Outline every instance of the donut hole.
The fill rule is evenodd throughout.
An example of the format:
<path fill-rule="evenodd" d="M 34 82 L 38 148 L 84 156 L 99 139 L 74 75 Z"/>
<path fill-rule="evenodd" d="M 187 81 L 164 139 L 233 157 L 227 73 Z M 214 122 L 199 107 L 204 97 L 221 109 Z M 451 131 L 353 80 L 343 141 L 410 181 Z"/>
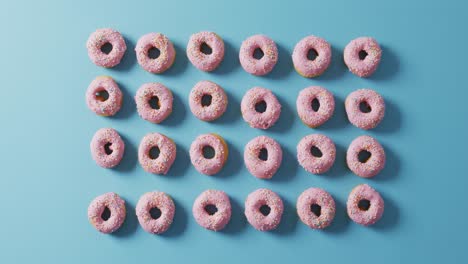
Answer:
<path fill-rule="evenodd" d="M 160 150 L 159 147 L 155 146 L 151 147 L 149 151 L 149 155 L 150 159 L 154 159 L 153 160 L 158 158 L 160 154 Z"/>
<path fill-rule="evenodd" d="M 267 105 L 265 101 L 263 100 L 255 104 L 255 111 L 259 113 L 264 113 L 266 111 L 267 107 Z"/>
<path fill-rule="evenodd" d="M 311 102 L 311 107 L 314 112 L 318 112 L 318 111 L 320 107 L 320 103 L 318 99 L 316 98 L 314 98 Z"/>
<path fill-rule="evenodd" d="M 372 110 L 370 105 L 369 105 L 367 101 L 362 101 L 361 103 L 360 101 L 359 108 L 362 113 L 368 113 L 372 111 L 370 110 Z"/>
<path fill-rule="evenodd" d="M 258 60 L 262 59 L 264 55 L 264 53 L 262 49 L 260 48 L 256 48 L 253 53 L 253 58 L 257 59 Z"/>
<path fill-rule="evenodd" d="M 149 104 L 151 108 L 155 110 L 159 110 L 160 108 L 160 102 L 159 97 L 155 96 L 152 96 L 148 101 Z"/>
<path fill-rule="evenodd" d="M 205 206 L 204 209 L 206 212 L 207 213 L 210 215 L 214 215 L 218 210 L 218 209 L 215 205 L 211 204 L 209 204 Z"/>
<path fill-rule="evenodd" d="M 107 155 L 111 155 L 113 152 L 112 147 L 111 149 L 112 143 L 110 142 L 106 143 L 104 146 L 104 150 L 106 154 Z"/>
<path fill-rule="evenodd" d="M 208 55 L 212 54 L 212 48 L 205 42 L 203 42 L 200 46 L 200 52 L 201 52 L 206 55 Z"/>
<path fill-rule="evenodd" d="M 113 46 L 111 43 L 107 42 L 100 47 L 101 52 L 102 52 L 107 55 L 110 54 L 111 50 L 112 52 Z"/>
<path fill-rule="evenodd" d="M 209 146 L 204 146 L 202 149 L 202 153 L 204 158 L 209 159 L 210 159 L 214 158 L 215 154 L 215 151 L 213 147 Z"/>
<path fill-rule="evenodd" d="M 371 152 L 370 152 L 366 150 L 361 150 L 358 154 L 358 158 L 359 162 L 364 163 L 365 163 L 369 160 L 371 156 Z"/>
<path fill-rule="evenodd" d="M 109 96 L 109 93 L 104 89 L 99 89 L 99 90 L 95 92 L 95 96 L 96 100 L 103 102 L 107 100 L 108 100 Z"/>
<path fill-rule="evenodd" d="M 319 148 L 315 146 L 312 146 L 310 149 L 310 151 L 311 155 L 317 158 L 319 158 L 323 156 L 323 154 Z"/>
<path fill-rule="evenodd" d="M 106 206 L 101 214 L 101 217 L 103 221 L 107 221 L 111 216 L 111 212 L 109 208 Z"/>
<path fill-rule="evenodd" d="M 264 216 L 268 216 L 269 215 L 271 211 L 271 207 L 265 204 L 263 205 L 259 208 L 260 213 Z"/>
<path fill-rule="evenodd" d="M 314 203 L 310 205 L 310 210 L 315 216 L 320 217 L 321 215 L 321 206 L 315 203 Z"/>
<path fill-rule="evenodd" d="M 161 217 L 162 213 L 160 209 L 158 207 L 154 207 L 149 210 L 149 213 L 152 219 L 156 220 Z"/>
<path fill-rule="evenodd" d="M 160 52 L 161 53 L 159 49 L 155 47 L 151 47 L 148 51 L 148 57 L 151 59 L 156 59 L 160 56 Z"/>
<path fill-rule="evenodd" d="M 212 96 L 208 94 L 204 94 L 201 99 L 201 104 L 203 107 L 210 106 L 212 102 Z"/>
<path fill-rule="evenodd" d="M 358 55 L 360 60 L 364 60 L 368 55 L 368 53 L 364 50 L 360 50 L 362 51 L 359 51 Z"/>
<path fill-rule="evenodd" d="M 268 150 L 265 148 L 261 148 L 263 149 L 260 149 L 258 156 L 259 159 L 263 161 L 267 161 L 268 159 Z"/>
<path fill-rule="evenodd" d="M 361 199 L 358 203 L 358 208 L 362 211 L 367 211 L 370 207 L 370 201 L 366 199 Z"/>
<path fill-rule="evenodd" d="M 318 52 L 314 49 L 312 48 L 308 50 L 307 55 L 307 59 L 311 61 L 314 61 L 318 56 Z"/>

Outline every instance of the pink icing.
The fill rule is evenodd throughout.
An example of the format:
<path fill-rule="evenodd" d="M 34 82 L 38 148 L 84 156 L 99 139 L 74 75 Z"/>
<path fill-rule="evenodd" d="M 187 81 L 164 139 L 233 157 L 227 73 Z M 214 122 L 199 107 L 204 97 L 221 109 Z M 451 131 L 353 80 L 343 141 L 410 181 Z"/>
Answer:
<path fill-rule="evenodd" d="M 114 129 L 110 128 L 102 128 L 96 132 L 92 139 L 90 146 L 91 154 L 93 158 L 99 166 L 106 168 L 110 168 L 114 167 L 119 164 L 123 156 L 125 148 L 125 145 L 119 134 Z M 105 148 L 110 143 L 109 149 L 113 152 L 107 155 Z"/>
<path fill-rule="evenodd" d="M 372 177 L 376 175 L 384 168 L 386 159 L 385 153 L 383 148 L 376 139 L 366 135 L 357 138 L 352 141 L 348 149 L 346 158 L 348 166 L 355 174 L 361 177 L 368 178 Z M 364 163 L 359 161 L 358 157 L 359 153 L 364 150 L 371 153 L 370 158 Z"/>
<path fill-rule="evenodd" d="M 111 68 L 119 64 L 127 48 L 124 39 L 121 34 L 117 31 L 109 28 L 102 28 L 104 29 L 99 29 L 92 33 L 89 37 L 86 44 L 88 51 L 89 58 L 98 66 Z M 112 49 L 109 54 L 102 52 L 101 47 L 109 42 L 112 46 Z"/>
<path fill-rule="evenodd" d="M 154 73 L 162 73 L 171 67 L 175 59 L 176 52 L 172 43 L 166 36 L 160 33 L 148 33 L 140 38 L 137 43 L 135 49 L 137 57 L 138 62 L 142 68 L 149 72 Z M 156 48 L 160 51 L 160 55 L 157 58 L 153 59 L 148 56 L 148 53 L 151 48 Z"/>
<path fill-rule="evenodd" d="M 139 115 L 144 119 L 150 122 L 155 123 L 159 123 L 166 119 L 172 112 L 173 106 L 173 96 L 171 91 L 161 83 L 144 83 L 138 90 L 135 97 L 136 104 Z M 153 97 L 157 97 L 158 101 L 158 105 L 159 109 L 153 109 L 149 102 Z"/>
<path fill-rule="evenodd" d="M 240 62 L 245 71 L 251 74 L 256 75 L 263 75 L 267 74 L 272 71 L 278 60 L 278 50 L 276 45 L 274 41 L 268 37 L 264 35 L 255 35 L 248 38 L 241 44 L 239 56 Z M 261 59 L 257 59 L 253 57 L 255 49 L 261 49 L 265 55 Z"/>
<path fill-rule="evenodd" d="M 187 55 L 189 59 L 194 66 L 200 70 L 209 72 L 217 68 L 223 59 L 224 57 L 224 42 L 217 34 L 213 32 L 204 31 L 192 35 L 188 43 L 187 48 Z M 212 50 L 212 54 L 206 54 L 201 51 L 201 45 L 204 43 L 209 46 Z"/>
<path fill-rule="evenodd" d="M 293 51 L 292 58 L 294 66 L 297 72 L 301 75 L 309 78 L 318 76 L 322 74 L 328 67 L 331 61 L 331 57 L 332 53 L 330 44 L 325 40 L 319 37 L 311 35 L 304 38 L 297 43 Z M 308 53 L 311 49 L 315 50 L 317 54 L 316 58 L 313 60 L 308 60 Z"/>
<path fill-rule="evenodd" d="M 88 208 L 88 218 L 91 224 L 99 231 L 103 233 L 111 233 L 115 231 L 120 228 L 124 221 L 126 217 L 126 213 L 125 202 L 118 194 L 111 192 L 99 196 L 94 199 L 90 204 Z M 102 219 L 102 215 L 106 207 L 110 210 L 110 217 L 106 220 Z"/>
<path fill-rule="evenodd" d="M 347 211 L 350 218 L 355 222 L 362 225 L 366 226 L 371 225 L 375 223 L 382 217 L 384 210 L 384 201 L 378 192 L 367 184 L 362 184 L 355 187 L 351 192 L 348 198 L 347 205 Z M 359 206 L 359 202 L 364 199 L 370 202 L 370 207 L 366 210 L 362 210 Z"/>
<path fill-rule="evenodd" d="M 103 116 L 111 116 L 116 114 L 120 110 L 122 103 L 122 93 L 115 81 L 111 77 L 107 76 L 99 76 L 92 81 L 88 88 L 86 92 L 86 102 L 89 108 L 90 109 L 97 114 Z M 109 97 L 105 100 L 102 98 L 97 96 L 99 92 L 107 91 Z"/>
<path fill-rule="evenodd" d="M 324 135 L 318 134 L 313 134 L 304 137 L 300 141 L 297 146 L 297 158 L 301 166 L 307 171 L 314 174 L 320 174 L 324 173 L 329 170 L 334 163 L 336 155 L 336 149 L 335 145 L 331 139 Z M 312 154 L 311 150 L 312 146 L 318 148 L 322 154 L 322 157 L 317 157 Z"/>
<path fill-rule="evenodd" d="M 298 114 L 302 121 L 308 126 L 314 128 L 319 126 L 323 124 L 331 118 L 334 112 L 335 107 L 335 103 L 334 99 L 333 94 L 324 88 L 319 86 L 311 86 L 302 90 L 298 95 L 296 103 L 297 109 Z M 316 112 L 312 107 L 312 100 L 317 99 L 319 103 L 319 107 Z"/>
<path fill-rule="evenodd" d="M 348 118 L 351 123 L 357 127 L 365 130 L 374 128 L 381 122 L 384 117 L 385 113 L 385 103 L 383 97 L 375 91 L 368 89 L 360 89 L 353 92 L 346 98 L 345 102 L 345 106 Z M 360 109 L 360 104 L 364 102 L 368 104 L 371 110 L 367 113 L 362 112 Z"/>
<path fill-rule="evenodd" d="M 198 224 L 203 227 L 209 230 L 218 231 L 222 229 L 229 223 L 231 216 L 231 204 L 228 196 L 225 192 L 216 190 L 206 190 L 197 197 L 193 205 L 192 211 L 195 219 Z M 210 214 L 206 209 L 207 206 L 216 206 L 216 213 Z"/>
<path fill-rule="evenodd" d="M 265 136 L 260 136 L 253 139 L 245 145 L 244 156 L 244 161 L 247 168 L 251 174 L 258 178 L 266 179 L 270 179 L 276 172 L 281 165 L 282 157 L 282 150 L 280 145 L 273 139 L 269 137 Z M 266 149 L 267 153 L 267 160 L 265 161 L 259 158 L 260 152 L 262 149 Z"/>
<path fill-rule="evenodd" d="M 259 87 L 254 87 L 246 92 L 242 100 L 241 105 L 241 111 L 244 119 L 251 127 L 256 128 L 263 129 L 267 129 L 276 123 L 279 117 L 281 112 L 281 105 L 274 94 L 269 90 L 265 88 Z M 261 113 L 256 111 L 255 105 L 263 101 L 266 103 L 267 107 L 265 112 Z"/>
<path fill-rule="evenodd" d="M 248 221 L 254 228 L 260 231 L 268 231 L 274 229 L 278 226 L 281 221 L 282 214 L 284 209 L 282 200 L 276 193 L 268 189 L 258 189 L 247 196 L 245 203 L 245 214 Z M 260 208 L 265 205 L 270 208 L 270 212 L 265 216 L 260 210 Z"/>
<path fill-rule="evenodd" d="M 142 195 L 138 202 L 136 206 L 136 214 L 139 222 L 143 229 L 149 233 L 159 234 L 166 232 L 172 224 L 175 212 L 175 206 L 173 201 L 170 196 L 163 192 L 149 192 Z M 152 218 L 150 211 L 153 208 L 158 208 L 162 214 L 156 219 Z"/>
<path fill-rule="evenodd" d="M 302 222 L 311 228 L 316 229 L 322 229 L 328 227 L 332 222 L 335 216 L 335 202 L 333 198 L 329 193 L 322 189 L 318 188 L 309 188 L 302 193 L 299 197 L 297 201 L 297 211 L 298 215 Z M 311 208 L 312 204 L 313 205 L 319 206 L 320 209 L 319 214 L 314 213 Z"/>
<path fill-rule="evenodd" d="M 213 82 L 209 81 L 199 81 L 193 88 L 190 93 L 189 99 L 189 103 L 191 111 L 198 119 L 205 121 L 212 121 L 218 118 L 223 115 L 227 108 L 228 100 L 226 94 L 222 88 L 217 84 Z M 211 95 L 211 103 L 207 106 L 202 105 L 202 98 L 206 95 Z"/>
<path fill-rule="evenodd" d="M 169 138 L 162 134 L 158 133 L 153 133 L 151 134 L 147 134 L 141 141 L 138 152 L 138 158 L 141 165 L 145 171 L 156 174 L 166 174 L 169 170 L 173 163 L 176 157 L 176 146 L 174 142 Z M 160 152 L 158 157 L 153 160 L 150 156 L 150 150 L 154 147 L 159 148 Z"/>
<path fill-rule="evenodd" d="M 227 146 L 223 139 L 219 136 L 215 134 L 211 133 L 212 134 L 204 134 L 197 137 L 192 143 L 190 149 L 190 154 L 191 162 L 197 170 L 201 173 L 208 175 L 213 175 L 219 172 L 223 167 L 228 156 L 228 151 Z M 213 158 L 209 159 L 204 157 L 203 152 L 203 147 L 209 146 L 213 148 L 215 153 Z"/>
<path fill-rule="evenodd" d="M 378 67 L 382 55 L 382 51 L 379 45 L 376 40 L 370 37 L 360 37 L 353 40 L 345 47 L 344 52 L 344 61 L 347 66 L 352 73 L 360 77 L 367 77 L 373 74 Z M 362 60 L 360 59 L 359 54 L 361 51 L 365 51 L 368 55 Z"/>

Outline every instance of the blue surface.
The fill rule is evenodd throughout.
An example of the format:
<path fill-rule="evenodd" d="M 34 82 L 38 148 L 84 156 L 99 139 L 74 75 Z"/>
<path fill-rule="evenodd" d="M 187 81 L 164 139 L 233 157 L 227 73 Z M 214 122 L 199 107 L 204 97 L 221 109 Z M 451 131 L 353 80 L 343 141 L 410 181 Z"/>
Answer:
<path fill-rule="evenodd" d="M 320 262 L 349 263 L 402 263 L 466 263 L 468 178 L 466 103 L 467 92 L 466 83 L 467 4 L 438 1 L 390 1 L 378 4 L 373 1 L 352 4 L 348 1 L 321 1 L 314 3 L 304 0 L 278 4 L 272 2 L 234 1 L 229 3 L 194 1 L 185 4 L 175 1 L 128 1 L 118 4 L 113 1 L 51 1 L 47 4 L 12 1 L 2 3 L 0 9 L 0 27 L 2 34 L 0 63 L 2 98 L 0 106 L 1 213 L 0 228 L 0 262 L 5 263 L 172 263 L 195 263 L 219 261 L 223 263 L 265 262 L 274 263 Z M 157 237 L 142 231 L 134 214 L 134 207 L 140 195 L 151 190 L 165 191 L 174 198 L 177 208 L 174 224 L 166 234 Z M 267 233 L 257 232 L 247 223 L 243 214 L 243 202 L 247 194 L 260 187 L 270 188 L 280 194 L 286 205 L 283 220 L 278 230 Z M 389 162 L 383 172 L 373 179 L 362 179 L 352 174 L 345 166 L 345 151 L 352 139 L 363 134 L 375 136 L 385 147 Z M 333 61 L 328 71 L 318 79 L 305 79 L 293 70 L 290 54 L 297 41 L 310 33 L 328 39 L 333 47 Z M 251 177 L 243 164 L 243 147 L 251 138 L 262 134 L 274 137 L 284 148 L 284 161 L 279 171 L 270 182 Z M 385 119 L 377 129 L 366 132 L 352 126 L 346 119 L 343 101 L 350 92 L 363 87 L 373 88 L 383 95 L 388 106 Z M 262 86 L 272 89 L 284 107 L 278 124 L 266 131 L 249 128 L 240 115 L 240 101 L 244 93 L 253 86 Z M 311 230 L 300 222 L 295 212 L 295 201 L 302 191 L 311 186 L 323 187 L 336 198 L 337 214 L 333 226 L 323 231 Z M 222 189 L 230 195 L 233 205 L 233 217 L 226 230 L 216 233 L 205 230 L 196 224 L 191 213 L 192 202 L 199 193 L 208 188 Z M 176 64 L 166 73 L 156 76 L 139 68 L 133 51 L 136 40 L 142 35 L 152 31 L 165 33 L 174 43 L 177 51 Z M 198 134 L 216 131 L 227 140 L 231 152 L 226 165 L 219 175 L 212 177 L 199 175 L 189 162 L 188 147 Z M 241 40 L 258 33 L 267 34 L 278 43 L 280 55 L 279 62 L 272 74 L 263 77 L 250 76 L 240 67 L 237 56 Z M 295 146 L 302 137 L 311 133 L 323 133 L 334 140 L 338 149 L 336 163 L 327 175 L 317 176 L 306 173 L 295 161 Z M 295 101 L 299 90 L 311 85 L 323 85 L 336 95 L 337 106 L 334 118 L 319 129 L 310 129 L 303 125 L 296 114 Z M 148 132 L 162 132 L 175 140 L 178 150 L 176 162 L 166 177 L 145 173 L 136 160 L 139 140 Z M 118 192 L 128 203 L 128 217 L 121 230 L 112 235 L 102 235 L 92 228 L 86 216 L 87 206 L 94 197 L 108 191 Z M 132 98 L 139 86 L 146 82 L 162 82 L 174 92 L 174 113 L 162 125 L 154 125 L 139 118 Z M 196 82 L 204 79 L 212 80 L 225 88 L 229 98 L 228 112 L 219 120 L 212 123 L 201 122 L 191 114 L 187 103 L 189 91 Z M 113 69 L 103 69 L 92 64 L 87 55 L 85 43 L 90 33 L 100 27 L 111 27 L 123 32 L 129 48 L 121 64 Z M 366 229 L 350 221 L 345 212 L 345 203 L 350 190 L 360 183 L 368 183 L 380 191 L 385 200 L 386 210 L 381 222 Z M 189 35 L 202 30 L 213 30 L 225 39 L 226 56 L 219 69 L 212 73 L 200 72 L 188 62 L 184 51 Z M 383 46 L 383 60 L 376 74 L 367 80 L 350 74 L 342 61 L 342 50 L 351 39 L 364 35 L 374 36 Z M 124 92 L 124 108 L 113 118 L 98 117 L 87 109 L 84 98 L 85 91 L 92 78 L 104 74 L 114 77 Z M 115 169 L 108 170 L 98 167 L 90 157 L 89 142 L 95 131 L 102 127 L 114 127 L 123 135 L 127 148 L 122 164 Z"/>

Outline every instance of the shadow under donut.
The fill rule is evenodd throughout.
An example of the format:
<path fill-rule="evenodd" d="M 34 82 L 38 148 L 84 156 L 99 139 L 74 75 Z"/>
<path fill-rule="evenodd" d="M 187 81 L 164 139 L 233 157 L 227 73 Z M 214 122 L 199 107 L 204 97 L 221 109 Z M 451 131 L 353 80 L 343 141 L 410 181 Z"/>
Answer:
<path fill-rule="evenodd" d="M 125 201 L 126 213 L 126 217 L 124 222 L 120 228 L 115 232 L 110 235 L 112 235 L 116 237 L 127 237 L 136 232 L 137 228 L 138 228 L 139 224 L 134 208 L 135 208 L 135 205 L 122 197 Z"/>
<path fill-rule="evenodd" d="M 138 152 L 136 147 L 133 142 L 129 141 L 127 137 L 123 134 L 120 132 L 118 132 L 125 144 L 125 147 L 124 154 L 121 161 L 116 167 L 112 168 L 112 170 L 122 173 L 124 173 L 132 170 L 136 165 L 138 161 L 138 155 L 137 157 Z"/>

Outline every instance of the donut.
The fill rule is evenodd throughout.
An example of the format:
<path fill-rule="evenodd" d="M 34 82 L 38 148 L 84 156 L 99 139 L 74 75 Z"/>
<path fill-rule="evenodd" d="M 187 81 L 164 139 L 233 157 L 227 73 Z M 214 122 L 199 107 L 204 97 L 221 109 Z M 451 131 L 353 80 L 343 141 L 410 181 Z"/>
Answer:
<path fill-rule="evenodd" d="M 322 229 L 328 227 L 332 222 L 335 216 L 335 202 L 333 198 L 329 193 L 322 189 L 318 188 L 309 188 L 302 193 L 298 198 L 297 203 L 297 212 L 300 219 L 303 223 L 311 228 L 316 229 Z"/>
<path fill-rule="evenodd" d="M 92 226 L 102 233 L 112 233 L 119 229 L 123 223 L 126 217 L 126 211 L 125 202 L 118 194 L 111 192 L 99 196 L 94 199 L 90 204 L 88 208 L 88 218 Z"/>
<path fill-rule="evenodd" d="M 247 168 L 252 175 L 258 178 L 265 179 L 270 179 L 276 172 L 280 166 L 282 161 L 282 150 L 280 145 L 273 139 L 269 137 L 265 136 L 258 136 L 247 143 L 245 147 L 244 154 L 244 161 Z"/>
<path fill-rule="evenodd" d="M 154 73 L 162 73 L 171 67 L 175 60 L 176 52 L 172 43 L 166 36 L 160 33 L 148 33 L 140 38 L 137 43 L 135 49 L 138 62 L 143 69 L 149 72 Z M 154 50 L 159 51 L 159 55 L 153 57 L 151 53 Z"/>
<path fill-rule="evenodd" d="M 136 214 L 139 222 L 143 229 L 149 233 L 156 234 L 160 234 L 166 232 L 172 224 L 175 212 L 175 206 L 173 201 L 170 196 L 163 192 L 156 192 L 148 192 L 142 195 L 139 200 L 136 206 Z"/>
<path fill-rule="evenodd" d="M 111 128 L 102 128 L 97 131 L 94 135 L 90 144 L 91 154 L 96 163 L 100 166 L 104 168 L 110 168 L 114 167 L 119 164 L 123 156 L 125 148 L 125 145 L 123 141 L 117 131 Z"/>
<path fill-rule="evenodd" d="M 93 80 L 88 87 L 86 94 L 86 101 L 88 108 L 98 115 L 105 116 L 112 116 L 116 114 L 120 109 L 122 104 L 122 93 L 117 84 L 111 77 L 107 76 L 99 76 Z"/>
<path fill-rule="evenodd" d="M 292 58 L 294 67 L 298 73 L 304 77 L 310 78 L 319 76 L 330 66 L 332 52 L 330 44 L 322 38 L 315 36 L 311 35 L 304 38 L 297 43 L 293 51 Z M 316 58 L 310 58 L 309 53 L 312 52 L 316 54 Z"/>
<path fill-rule="evenodd" d="M 138 90 L 136 94 L 135 99 L 136 104 L 138 113 L 142 118 L 150 122 L 158 124 L 164 120 L 172 113 L 173 105 L 173 96 L 171 91 L 161 83 L 144 83 Z"/>
<path fill-rule="evenodd" d="M 172 165 L 176 157 L 176 146 L 174 142 L 169 138 L 162 134 L 158 133 L 151 133 L 143 137 L 140 144 L 138 152 L 138 156 L 139 162 L 145 171 L 156 174 L 166 174 Z M 154 155 L 153 152 L 157 152 Z"/>
<path fill-rule="evenodd" d="M 328 137 L 324 135 L 318 134 L 312 134 L 302 138 L 297 146 L 297 158 L 301 166 L 307 171 L 314 174 L 321 174 L 327 172 L 331 168 L 334 163 L 336 155 L 336 149 L 335 145 L 332 140 Z"/>
<path fill-rule="evenodd" d="M 267 231 L 275 229 L 280 223 L 284 208 L 282 200 L 276 193 L 268 189 L 258 189 L 247 196 L 245 203 L 245 214 L 248 221 L 254 228 L 260 231 Z"/>
<path fill-rule="evenodd" d="M 296 105 L 298 114 L 303 123 L 312 128 L 315 128 L 323 124 L 331 118 L 334 112 L 335 107 L 335 103 L 334 99 L 333 94 L 324 88 L 319 86 L 311 86 L 302 90 L 299 94 L 296 101 Z"/>
<path fill-rule="evenodd" d="M 192 35 L 189 40 L 187 47 L 187 56 L 192 64 L 197 68 L 202 71 L 209 72 L 215 70 L 220 64 L 224 57 L 224 43 L 220 36 L 213 32 L 203 31 Z"/>
<path fill-rule="evenodd" d="M 213 82 L 209 81 L 199 81 L 193 88 L 190 93 L 189 99 L 189 103 L 191 111 L 198 119 L 205 121 L 212 121 L 218 118 L 223 115 L 226 110 L 228 102 L 227 96 L 223 89 L 217 84 Z"/>
<path fill-rule="evenodd" d="M 355 126 L 362 129 L 368 130 L 376 127 L 382 120 L 384 116 L 385 112 L 385 103 L 383 98 L 376 92 L 372 90 L 368 89 L 360 89 L 353 92 L 346 98 L 345 103 L 345 107 L 349 121 Z"/>
<path fill-rule="evenodd" d="M 117 31 L 110 28 L 104 28 L 102 29 L 98 29 L 90 35 L 88 39 L 86 44 L 88 51 L 88 55 L 92 62 L 98 66 L 109 68 L 113 67 L 119 64 L 127 49 L 125 41 L 121 34 Z M 111 50 L 108 52 L 105 50 L 107 47 Z"/>
<path fill-rule="evenodd" d="M 264 35 L 255 35 L 248 38 L 242 42 L 240 49 L 239 57 L 241 65 L 245 71 L 251 74 L 259 76 L 267 74 L 272 71 L 278 60 L 278 50 L 276 45 L 274 41 L 268 37 Z M 261 54 L 261 58 L 257 58 L 256 54 L 257 52 Z"/>
<path fill-rule="evenodd" d="M 197 137 L 192 143 L 190 149 L 190 156 L 191 162 L 197 171 L 206 175 L 213 175 L 217 173 L 221 170 L 225 163 L 228 157 L 228 148 L 226 143 L 222 137 L 213 133 L 208 134 L 204 134 Z"/>
<path fill-rule="evenodd" d="M 376 175 L 384 168 L 386 159 L 385 153 L 383 148 L 376 139 L 366 135 L 357 138 L 352 141 L 348 149 L 346 158 L 348 167 L 357 175 L 364 178 L 368 178 L 372 177 Z"/>
<path fill-rule="evenodd" d="M 274 125 L 278 119 L 280 115 L 281 111 L 281 105 L 274 94 L 268 89 L 260 87 L 254 87 L 246 92 L 241 102 L 241 109 L 242 115 L 244 119 L 251 127 L 261 129 L 267 129 Z"/>
<path fill-rule="evenodd" d="M 378 67 L 382 55 L 382 51 L 379 45 L 376 40 L 370 37 L 360 37 L 353 40 L 345 47 L 344 52 L 344 61 L 347 66 L 352 73 L 360 77 L 367 77 L 373 74 Z"/>
<path fill-rule="evenodd" d="M 366 226 L 371 225 L 375 223 L 382 217 L 384 210 L 384 201 L 378 192 L 367 184 L 362 184 L 357 186 L 353 189 L 349 195 L 347 202 L 347 212 L 349 217 L 355 222 L 362 225 Z"/>
<path fill-rule="evenodd" d="M 217 231 L 221 230 L 229 223 L 231 216 L 231 205 L 230 200 L 228 196 L 225 192 L 217 190 L 206 190 L 197 197 L 193 205 L 192 211 L 195 219 L 198 224 L 203 227 L 209 230 Z"/>

